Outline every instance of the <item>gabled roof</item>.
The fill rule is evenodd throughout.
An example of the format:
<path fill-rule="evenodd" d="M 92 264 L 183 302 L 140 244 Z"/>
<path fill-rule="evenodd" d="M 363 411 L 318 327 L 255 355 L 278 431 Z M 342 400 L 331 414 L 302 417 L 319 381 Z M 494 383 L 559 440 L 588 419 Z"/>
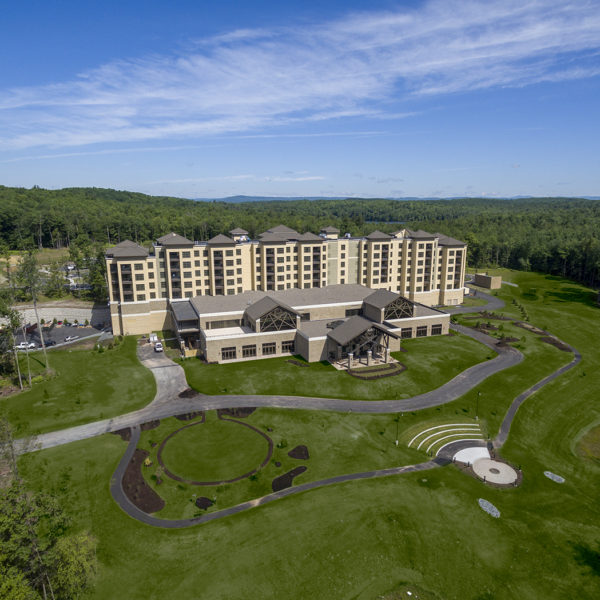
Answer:
<path fill-rule="evenodd" d="M 287 305 L 274 299 L 270 296 L 266 296 L 246 308 L 245 315 L 254 321 L 260 318 L 275 308 L 280 307 L 298 316 L 299 313 Z"/>
<path fill-rule="evenodd" d="M 172 310 L 175 316 L 177 321 L 183 321 L 198 320 L 198 316 L 191 303 L 188 299 L 187 301 L 172 301 L 170 304 Z"/>
<path fill-rule="evenodd" d="M 466 246 L 466 243 L 450 237 L 443 234 L 437 233 L 435 234 L 438 238 L 438 245 L 443 246 L 457 247 L 461 247 Z"/>
<path fill-rule="evenodd" d="M 206 242 L 211 245 L 234 245 L 237 243 L 233 239 L 226 236 L 222 234 L 218 234 Z"/>
<path fill-rule="evenodd" d="M 320 237 L 310 232 L 305 232 L 307 233 L 302 234 L 297 237 L 297 240 L 301 242 L 324 242 L 323 238 Z"/>
<path fill-rule="evenodd" d="M 408 237 L 415 239 L 425 239 L 432 240 L 438 236 L 422 230 L 418 230 L 414 231 L 407 229 L 406 232 Z"/>
<path fill-rule="evenodd" d="M 363 317 L 357 315 L 351 317 L 335 328 L 328 333 L 328 337 L 330 338 L 338 344 L 343 346 L 345 345 L 375 325 L 375 323 Z"/>
<path fill-rule="evenodd" d="M 124 240 L 124 241 L 106 250 L 106 254 L 108 257 L 121 258 L 146 258 L 148 255 L 148 251 L 131 240 Z"/>
<path fill-rule="evenodd" d="M 265 243 L 285 243 L 289 239 L 285 236 L 280 235 L 275 233 L 266 232 L 260 235 L 260 242 Z"/>
<path fill-rule="evenodd" d="M 157 242 L 162 246 L 174 246 L 172 247 L 181 246 L 193 246 L 194 242 L 178 234 L 172 232 L 168 234 L 157 239 Z"/>
<path fill-rule="evenodd" d="M 319 231 L 326 233 L 340 233 L 340 230 L 332 226 L 326 226 L 328 227 L 324 227 Z"/>
<path fill-rule="evenodd" d="M 375 307 L 379 309 L 383 309 L 391 303 L 400 297 L 399 294 L 383 289 L 379 289 L 364 299 L 364 303 Z"/>
<path fill-rule="evenodd" d="M 249 232 L 245 230 L 240 228 L 236 228 L 228 232 L 232 235 L 247 235 L 248 233 Z"/>
<path fill-rule="evenodd" d="M 384 233 L 378 230 L 377 230 L 366 236 L 367 241 L 368 240 L 388 240 L 392 238 L 393 237 L 388 234 Z"/>

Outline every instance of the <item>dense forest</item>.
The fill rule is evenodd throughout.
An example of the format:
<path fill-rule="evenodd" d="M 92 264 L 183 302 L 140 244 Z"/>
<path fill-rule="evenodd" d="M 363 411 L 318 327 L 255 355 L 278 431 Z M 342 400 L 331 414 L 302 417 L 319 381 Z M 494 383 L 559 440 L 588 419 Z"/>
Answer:
<path fill-rule="evenodd" d="M 276 201 L 244 203 L 204 202 L 167 197 L 154 197 L 136 193 L 94 188 L 73 188 L 57 190 L 0 187 L 0 243 L 14 249 L 33 247 L 65 247 L 84 233 L 94 242 L 111 245 L 128 238 L 143 244 L 174 230 L 191 239 L 203 240 L 236 227 L 243 227 L 253 236 L 276 224 L 283 223 L 299 231 L 318 231 L 322 226 L 333 225 L 354 235 L 366 234 L 375 229 L 390 232 L 402 227 L 439 232 L 464 240 L 469 244 L 468 260 L 472 267 L 501 266 L 564 275 L 591 286 L 597 286 L 600 281 L 600 201 L 562 198 L 518 199 L 466 199 L 413 201 L 370 199 Z"/>

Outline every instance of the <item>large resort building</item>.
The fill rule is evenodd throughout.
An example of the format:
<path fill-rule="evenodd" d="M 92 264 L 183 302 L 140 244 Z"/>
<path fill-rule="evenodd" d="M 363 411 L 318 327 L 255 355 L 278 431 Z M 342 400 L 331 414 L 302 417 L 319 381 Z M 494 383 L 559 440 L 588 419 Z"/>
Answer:
<path fill-rule="evenodd" d="M 194 242 L 174 233 L 159 238 L 150 251 L 131 241 L 125 241 L 109 249 L 106 256 L 112 324 L 115 334 L 139 334 L 168 329 L 175 332 L 184 354 L 199 356 L 210 362 L 223 362 L 299 353 L 308 361 L 328 360 L 339 361 L 351 357 L 378 357 L 387 361 L 390 351 L 398 350 L 402 338 L 442 334 L 448 332 L 449 316 L 433 306 L 459 304 L 463 302 L 466 244 L 443 235 L 405 229 L 390 235 L 376 231 L 365 237 L 339 237 L 339 230 L 326 226 L 319 235 L 298 232 L 281 225 L 260 234 L 257 240 L 250 240 L 246 231 L 237 229 L 204 242 Z"/>

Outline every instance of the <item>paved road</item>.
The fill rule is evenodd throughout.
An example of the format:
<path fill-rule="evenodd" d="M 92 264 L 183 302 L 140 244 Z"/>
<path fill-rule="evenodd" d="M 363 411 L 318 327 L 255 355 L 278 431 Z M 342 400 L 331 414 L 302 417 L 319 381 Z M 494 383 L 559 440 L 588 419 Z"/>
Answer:
<path fill-rule="evenodd" d="M 122 480 L 126 469 L 135 451 L 140 435 L 140 428 L 136 425 L 132 430 L 130 442 L 111 480 L 110 488 L 112 496 L 117 503 L 129 516 L 148 525 L 170 529 L 177 529 L 208 522 L 254 508 L 288 496 L 330 485 L 351 481 L 384 477 L 412 472 L 422 471 L 448 464 L 448 460 L 438 458 L 423 463 L 386 469 L 337 476 L 317 481 L 301 484 L 223 509 L 205 514 L 196 518 L 171 520 L 154 517 L 142 511 L 130 502 L 122 489 Z"/>
<path fill-rule="evenodd" d="M 479 341 L 499 353 L 497 357 L 469 368 L 436 390 L 407 399 L 387 401 L 353 401 L 338 399 L 312 397 L 245 395 L 210 396 L 199 394 L 191 398 L 180 399 L 179 394 L 188 388 L 183 369 L 162 354 L 154 352 L 149 344 L 139 345 L 138 352 L 139 361 L 152 371 L 157 383 L 157 392 L 152 402 L 141 410 L 102 421 L 38 436 L 33 445 L 18 441 L 18 451 L 25 452 L 59 445 L 128 427 L 132 429 L 131 440 L 111 480 L 111 494 L 122 509 L 132 517 L 149 525 L 167 528 L 180 528 L 203 523 L 257 507 L 281 498 L 325 486 L 356 480 L 369 479 L 425 470 L 447 464 L 452 459 L 447 452 L 433 460 L 413 465 L 342 475 L 294 486 L 238 505 L 190 519 L 172 520 L 159 519 L 141 511 L 130 502 L 122 489 L 122 478 L 139 440 L 141 423 L 197 410 L 257 406 L 367 413 L 389 413 L 420 410 L 450 402 L 477 386 L 489 376 L 520 363 L 524 356 L 513 347 L 496 347 L 497 340 L 483 333 L 454 324 L 454 329 Z M 499 448 L 505 442 L 517 410 L 530 395 L 577 364 L 582 357 L 573 347 L 574 356 L 573 361 L 542 380 L 518 396 L 509 408 L 493 446 Z M 484 306 L 447 310 L 455 314 L 498 310 L 504 306 L 502 301 L 492 296 L 478 292 L 488 302 Z M 457 442 L 452 452 L 462 444 Z"/>
<path fill-rule="evenodd" d="M 492 375 L 517 364 L 523 360 L 523 354 L 511 347 L 496 347 L 497 340 L 485 334 L 454 324 L 455 329 L 477 340 L 499 353 L 495 358 L 470 367 L 440 387 L 432 391 L 402 400 L 358 401 L 330 398 L 274 395 L 227 395 L 211 396 L 199 394 L 191 398 L 180 398 L 179 393 L 188 388 L 183 369 L 162 354 L 154 353 L 149 345 L 138 347 L 138 355 L 142 363 L 153 372 L 157 385 L 157 392 L 153 401 L 143 409 L 108 419 L 67 429 L 39 435 L 27 444 L 17 440 L 17 451 L 24 452 L 47 448 L 95 436 L 144 423 L 151 420 L 165 418 L 194 411 L 241 407 L 271 407 L 292 409 L 325 410 L 360 413 L 394 413 L 421 410 L 441 405 L 457 399 Z"/>

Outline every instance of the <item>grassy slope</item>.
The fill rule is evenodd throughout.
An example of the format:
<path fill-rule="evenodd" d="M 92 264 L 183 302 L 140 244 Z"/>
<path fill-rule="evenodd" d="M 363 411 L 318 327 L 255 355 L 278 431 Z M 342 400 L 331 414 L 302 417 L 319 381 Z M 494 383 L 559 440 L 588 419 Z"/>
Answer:
<path fill-rule="evenodd" d="M 150 371 L 140 364 L 136 355 L 136 339 L 130 336 L 118 347 L 100 354 L 90 350 L 52 350 L 48 352 L 50 366 L 56 373 L 55 377 L 34 385 L 32 390 L 0 400 L 0 412 L 4 413 L 15 428 L 15 436 L 21 436 L 57 430 L 114 416 L 143 407 L 152 400 L 156 391 L 155 381 Z M 32 370 L 39 371 L 42 366 L 35 353 L 31 355 Z"/>
<path fill-rule="evenodd" d="M 126 445 L 118 437 L 108 435 L 30 455 L 20 460 L 23 471 L 32 485 L 56 490 L 74 517 L 74 529 L 89 528 L 98 538 L 101 567 L 94 598 L 121 597 L 126 589 L 127 598 L 177 598 L 188 597 L 227 598 L 376 598 L 408 581 L 447 599 L 597 598 L 600 593 L 600 580 L 585 563 L 586 549 L 598 550 L 600 532 L 597 509 L 600 467 L 595 461 L 579 457 L 574 450 L 578 440 L 600 417 L 596 399 L 600 381 L 599 356 L 595 346 L 600 330 L 600 311 L 586 303 L 578 286 L 529 274 L 511 274 L 513 282 L 547 289 L 548 295 L 525 301 L 533 324 L 541 325 L 577 347 L 584 356 L 583 364 L 533 396 L 520 409 L 504 453 L 509 460 L 523 465 L 525 479 L 520 489 L 492 490 L 448 467 L 425 473 L 335 486 L 289 498 L 209 525 L 178 531 L 157 530 L 143 526 L 124 515 L 109 497 L 108 481 Z M 501 519 L 489 518 L 475 503 L 480 496 L 490 500 L 502 511 Z M 568 478 L 564 485 L 555 484 L 542 475 L 547 468 Z M 520 388 L 534 382 L 540 373 L 523 370 Z M 521 290 L 503 288 L 503 294 L 520 294 Z M 569 302 L 552 294 L 571 294 Z M 504 395 L 509 396 L 518 385 L 514 382 Z"/>
<path fill-rule="evenodd" d="M 407 370 L 398 376 L 372 381 L 362 381 L 336 370 L 330 364 L 312 363 L 306 368 L 288 363 L 286 358 L 279 358 L 219 365 L 207 365 L 196 359 L 189 359 L 182 362 L 190 386 L 207 394 L 239 393 L 244 394 L 282 394 L 342 398 L 358 400 L 396 399 L 409 397 L 436 388 L 467 368 L 493 355 L 489 349 L 465 336 L 446 337 L 447 336 L 403 340 L 403 346 L 408 352 L 395 353 L 394 357 L 407 366 Z"/>

